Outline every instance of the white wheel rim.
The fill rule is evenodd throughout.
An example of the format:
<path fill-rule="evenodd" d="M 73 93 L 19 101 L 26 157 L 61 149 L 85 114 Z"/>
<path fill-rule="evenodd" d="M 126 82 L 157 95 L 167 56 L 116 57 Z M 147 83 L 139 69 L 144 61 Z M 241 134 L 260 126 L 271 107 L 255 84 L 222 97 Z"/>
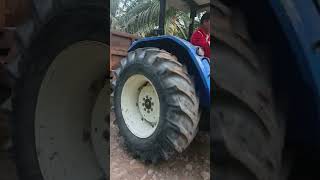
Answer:
<path fill-rule="evenodd" d="M 97 99 L 96 97 L 99 92 L 91 92 L 93 82 L 105 76 L 107 69 L 108 48 L 106 44 L 92 41 L 83 41 L 74 44 L 62 51 L 53 61 L 49 67 L 40 87 L 35 115 L 35 139 L 39 164 L 44 180 L 60 180 L 58 179 L 80 180 L 105 179 L 107 171 L 105 166 L 101 166 L 97 158 L 107 158 L 101 155 L 101 151 L 106 151 L 107 147 L 100 146 L 96 145 L 99 140 L 101 145 L 105 145 L 101 136 L 91 135 L 92 130 L 89 126 L 101 125 L 105 124 L 105 120 L 99 109 L 104 108 L 107 113 L 106 105 L 110 103 L 105 98 L 105 104 L 101 103 L 102 98 L 107 96 L 99 95 Z M 105 90 L 101 90 L 99 94 L 106 92 Z M 104 130 L 99 128 L 98 133 Z M 95 148 L 104 148 L 99 151 Z M 103 107 L 96 107 L 102 104 Z M 97 112 L 101 114 L 93 114 L 91 114 Z"/>
<path fill-rule="evenodd" d="M 109 127 L 107 119 L 108 120 L 108 114 L 107 114 L 109 106 L 108 107 L 109 103 L 105 102 L 109 99 L 110 94 L 109 94 L 107 89 L 107 85 L 105 85 L 98 95 L 93 109 L 92 111 L 91 124 L 91 141 L 93 148 L 94 151 L 96 155 L 96 158 L 99 163 L 101 168 L 103 169 L 106 174 L 108 174 L 109 168 L 108 169 L 109 165 L 108 159 L 109 151 L 108 136 Z"/>
<path fill-rule="evenodd" d="M 121 97 L 121 109 L 123 118 L 129 130 L 136 136 L 140 138 L 147 138 L 151 136 L 155 131 L 159 123 L 160 115 L 160 104 L 158 95 L 156 90 L 154 86 L 150 80 L 146 77 L 140 74 L 136 74 L 127 79 L 122 90 Z"/>

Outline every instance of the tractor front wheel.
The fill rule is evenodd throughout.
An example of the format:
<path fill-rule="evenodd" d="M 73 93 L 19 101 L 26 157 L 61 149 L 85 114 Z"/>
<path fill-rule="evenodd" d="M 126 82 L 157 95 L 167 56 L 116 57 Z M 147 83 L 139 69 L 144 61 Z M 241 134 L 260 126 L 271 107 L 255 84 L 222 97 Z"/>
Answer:
<path fill-rule="evenodd" d="M 120 133 L 124 138 L 129 150 L 145 161 L 156 162 L 162 159 L 167 159 L 176 152 L 182 152 L 190 143 L 193 139 L 197 131 L 199 116 L 199 103 L 195 92 L 194 83 L 184 69 L 183 65 L 179 63 L 176 57 L 165 51 L 153 48 L 142 48 L 129 53 L 128 57 L 121 61 L 121 65 L 116 71 L 117 77 L 114 98 L 115 112 Z"/>

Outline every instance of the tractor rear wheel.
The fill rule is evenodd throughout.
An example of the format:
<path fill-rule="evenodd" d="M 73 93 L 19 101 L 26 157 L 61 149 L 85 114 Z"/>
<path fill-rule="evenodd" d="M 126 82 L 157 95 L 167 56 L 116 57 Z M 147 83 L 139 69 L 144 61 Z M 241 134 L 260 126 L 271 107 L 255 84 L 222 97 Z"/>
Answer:
<path fill-rule="evenodd" d="M 108 54 L 108 22 L 105 15 L 107 11 L 107 3 L 103 0 L 97 0 L 88 2 L 83 0 L 72 0 L 60 1 L 47 0 L 43 1 L 32 1 L 33 16 L 23 25 L 18 28 L 17 35 L 19 52 L 17 61 L 19 78 L 16 84 L 13 100 L 14 140 L 17 168 L 20 179 L 45 180 L 57 179 L 80 180 L 105 179 L 109 175 L 108 164 L 108 143 L 109 91 L 106 84 L 108 72 L 107 58 Z"/>
<path fill-rule="evenodd" d="M 212 70 L 214 91 L 211 110 L 212 133 L 212 141 L 213 179 L 234 180 L 277 180 L 282 179 L 282 153 L 284 145 L 284 141 L 285 127 L 284 122 L 277 111 L 276 103 L 273 97 L 273 91 L 269 73 L 268 65 L 263 64 L 271 60 L 261 60 L 266 55 L 258 53 L 252 44 L 249 34 L 246 28 L 246 22 L 244 16 L 239 12 L 226 6 L 219 1 L 215 1 L 212 13 L 212 36 L 214 39 L 214 45 L 213 53 L 214 65 Z"/>
<path fill-rule="evenodd" d="M 114 100 L 116 120 L 121 134 L 124 138 L 128 148 L 134 155 L 145 161 L 155 163 L 162 159 L 167 159 L 177 152 L 182 152 L 190 143 L 193 139 L 197 131 L 199 119 L 199 103 L 196 94 L 194 84 L 182 65 L 178 61 L 176 57 L 165 51 L 154 48 L 141 48 L 129 53 L 127 58 L 122 60 L 120 66 L 116 71 L 116 83 L 114 94 Z"/>

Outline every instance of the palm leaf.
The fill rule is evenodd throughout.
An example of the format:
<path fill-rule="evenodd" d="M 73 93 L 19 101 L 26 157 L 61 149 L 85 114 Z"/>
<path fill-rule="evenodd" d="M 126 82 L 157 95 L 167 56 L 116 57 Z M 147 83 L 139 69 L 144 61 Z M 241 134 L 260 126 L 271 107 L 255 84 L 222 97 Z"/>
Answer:
<path fill-rule="evenodd" d="M 160 5 L 159 0 L 112 0 L 111 8 L 115 8 L 117 10 L 112 10 L 113 15 L 111 15 L 112 23 L 112 28 L 116 30 L 125 31 L 129 33 L 138 34 L 142 36 L 149 35 L 154 30 L 159 27 L 158 26 L 160 10 Z M 165 23 L 165 28 L 166 34 L 177 36 L 185 39 L 189 38 L 187 36 L 190 22 L 189 13 L 182 12 L 177 10 L 173 8 L 169 8 L 166 12 Z"/>

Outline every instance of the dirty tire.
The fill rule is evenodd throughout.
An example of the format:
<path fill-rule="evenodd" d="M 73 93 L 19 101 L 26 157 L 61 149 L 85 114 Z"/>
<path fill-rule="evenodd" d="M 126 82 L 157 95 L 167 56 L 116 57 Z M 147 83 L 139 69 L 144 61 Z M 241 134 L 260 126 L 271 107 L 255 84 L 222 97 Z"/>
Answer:
<path fill-rule="evenodd" d="M 108 34 L 108 20 L 106 15 L 108 4 L 102 0 L 87 1 L 83 0 L 67 0 L 63 1 L 57 0 L 42 0 L 44 1 L 32 0 L 32 16 L 22 25 L 18 27 L 16 35 L 18 50 L 17 63 L 11 67 L 12 72 L 17 75 L 17 81 L 15 87 L 13 100 L 14 142 L 18 174 L 20 179 L 45 180 L 41 172 L 39 165 L 35 140 L 35 130 L 34 126 L 35 116 L 35 112 L 38 94 L 42 81 L 48 68 L 57 54 L 70 45 L 77 42 L 87 40 L 98 41 L 107 44 Z M 76 68 L 77 60 L 74 63 Z"/>
<path fill-rule="evenodd" d="M 199 103 L 196 94 L 194 84 L 181 64 L 177 61 L 176 57 L 163 50 L 152 48 L 141 48 L 129 53 L 127 58 L 123 59 L 120 66 L 115 72 L 117 78 L 116 82 L 114 102 L 115 108 L 116 120 L 121 134 L 124 138 L 128 149 L 134 156 L 141 159 L 142 161 L 155 163 L 161 160 L 168 160 L 171 156 L 177 152 L 182 152 L 190 144 L 197 132 L 199 119 Z M 124 84 L 129 77 L 136 74 L 141 74 L 150 79 L 156 90 L 160 101 L 160 113 L 159 124 L 151 136 L 144 138 L 139 138 L 132 133 L 128 128 L 124 120 L 121 110 L 121 95 Z"/>
<path fill-rule="evenodd" d="M 214 60 L 214 66 L 212 66 L 213 82 L 213 103 L 211 108 L 212 130 L 212 142 L 213 179 L 234 180 L 277 180 L 282 179 L 282 152 L 284 144 L 284 136 L 285 126 L 277 111 L 273 95 L 268 66 L 262 64 L 269 61 L 262 60 L 266 55 L 258 53 L 258 50 L 253 48 L 251 41 L 246 28 L 245 21 L 240 11 L 236 11 L 226 6 L 219 1 L 215 1 L 213 10 L 211 12 L 213 27 L 212 35 L 214 39 L 214 47 L 212 56 Z"/>

